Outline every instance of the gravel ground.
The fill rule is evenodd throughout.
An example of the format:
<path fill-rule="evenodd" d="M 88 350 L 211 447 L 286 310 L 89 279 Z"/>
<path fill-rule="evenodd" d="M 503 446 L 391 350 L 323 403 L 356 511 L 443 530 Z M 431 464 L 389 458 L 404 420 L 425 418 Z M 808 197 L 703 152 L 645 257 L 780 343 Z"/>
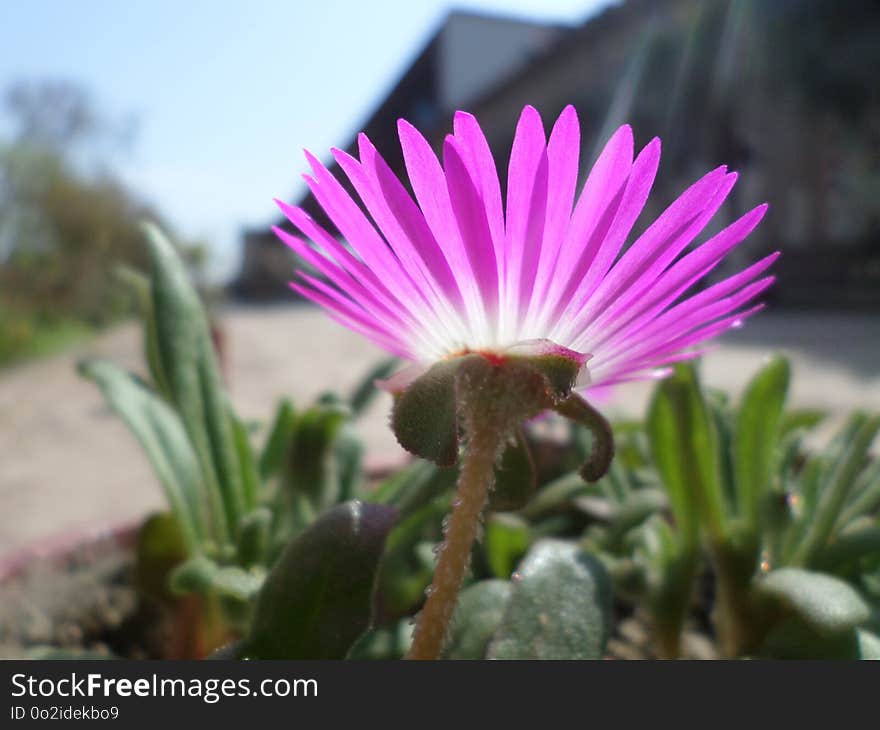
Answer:
<path fill-rule="evenodd" d="M 75 351 L 0 373 L 0 556 L 45 538 L 137 518 L 162 505 L 161 494 L 146 460 L 119 420 L 104 407 L 96 388 L 75 375 L 75 360 L 86 354 L 108 357 L 134 370 L 142 372 L 139 331 L 134 324 L 121 326 Z M 828 408 L 837 418 L 855 406 L 880 411 L 880 316 L 761 313 L 742 330 L 729 333 L 705 359 L 703 374 L 706 383 L 738 392 L 760 363 L 774 351 L 785 350 L 794 360 L 793 403 Z M 326 389 L 349 391 L 381 353 L 360 337 L 336 325 L 315 309 L 296 305 L 270 308 L 232 307 L 224 314 L 228 356 L 228 377 L 232 400 L 246 419 L 268 419 L 275 399 L 285 393 L 302 405 Z M 389 397 L 379 397 L 360 424 L 372 459 L 380 463 L 403 457 L 386 425 Z M 641 414 L 650 385 L 636 384 L 620 388 L 604 408 L 614 413 Z"/>

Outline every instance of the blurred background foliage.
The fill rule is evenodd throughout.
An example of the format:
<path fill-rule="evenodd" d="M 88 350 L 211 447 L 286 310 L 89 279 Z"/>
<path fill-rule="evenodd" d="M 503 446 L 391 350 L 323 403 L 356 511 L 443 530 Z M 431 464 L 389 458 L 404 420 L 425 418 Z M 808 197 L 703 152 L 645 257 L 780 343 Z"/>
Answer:
<path fill-rule="evenodd" d="M 137 224 L 146 217 L 162 220 L 158 211 L 131 189 L 113 171 L 114 158 L 134 142 L 132 126 L 105 119 L 86 90 L 69 82 L 47 82 L 17 84 L 7 89 L 1 100 L 6 117 L 11 120 L 8 133 L 0 140 L 0 365 L 34 354 L 49 351 L 132 312 L 130 295 L 114 283 L 113 270 L 122 263 L 143 267 L 147 256 Z M 206 253 L 203 246 L 188 244 L 183 247 L 189 262 L 197 269 Z"/>

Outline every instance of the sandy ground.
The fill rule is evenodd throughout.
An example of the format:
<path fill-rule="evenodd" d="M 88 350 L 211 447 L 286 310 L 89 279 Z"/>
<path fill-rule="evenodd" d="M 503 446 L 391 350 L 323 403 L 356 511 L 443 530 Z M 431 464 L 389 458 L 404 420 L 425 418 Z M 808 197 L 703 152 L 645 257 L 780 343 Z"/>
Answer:
<path fill-rule="evenodd" d="M 119 420 L 105 408 L 95 387 L 76 376 L 74 362 L 85 354 L 108 357 L 136 371 L 142 371 L 139 330 L 127 324 L 72 352 L 3 372 L 0 381 L 0 555 L 53 536 L 137 518 L 162 505 L 162 497 L 145 458 Z M 738 392 L 762 361 L 776 350 L 788 351 L 794 362 L 793 403 L 827 408 L 839 418 L 855 406 L 880 411 L 880 316 L 761 313 L 742 330 L 727 334 L 716 351 L 706 357 L 703 372 L 706 383 Z M 325 389 L 349 391 L 381 353 L 364 340 L 331 322 L 317 310 L 298 306 L 263 308 L 232 307 L 226 314 L 230 394 L 240 413 L 247 419 L 267 419 L 277 398 L 285 393 L 304 405 Z M 372 459 L 383 462 L 403 456 L 386 425 L 389 399 L 382 395 L 360 423 Z M 605 408 L 615 413 L 641 414 L 650 386 L 638 384 L 620 388 Z"/>

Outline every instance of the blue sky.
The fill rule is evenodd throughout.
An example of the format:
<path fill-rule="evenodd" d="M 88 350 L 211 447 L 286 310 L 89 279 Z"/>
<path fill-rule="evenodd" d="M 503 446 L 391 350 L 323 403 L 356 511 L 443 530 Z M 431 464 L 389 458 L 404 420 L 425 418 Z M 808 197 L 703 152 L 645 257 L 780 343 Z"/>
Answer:
<path fill-rule="evenodd" d="M 213 244 L 215 274 L 231 272 L 237 262 L 239 233 L 242 226 L 263 224 L 274 218 L 273 197 L 288 197 L 299 189 L 303 146 L 322 154 L 332 145 L 345 142 L 411 60 L 451 6 L 442 0 L 309 1 L 295 0 L 256 1 L 84 0 L 32 0 L 0 3 L 0 89 L 19 79 L 67 78 L 84 84 L 109 116 L 124 117 L 132 113 L 138 121 L 138 134 L 132 152 L 120 160 L 120 171 L 130 183 L 158 205 L 184 235 L 204 237 Z M 608 0 L 475 0 L 455 6 L 563 22 L 578 22 Z"/>

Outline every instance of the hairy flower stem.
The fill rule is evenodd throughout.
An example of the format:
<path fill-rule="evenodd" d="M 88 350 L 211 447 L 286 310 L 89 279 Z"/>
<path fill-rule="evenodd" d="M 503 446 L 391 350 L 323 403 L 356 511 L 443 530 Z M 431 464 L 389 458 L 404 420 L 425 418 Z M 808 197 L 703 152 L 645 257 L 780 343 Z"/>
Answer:
<path fill-rule="evenodd" d="M 435 659 L 439 656 L 460 588 L 469 565 L 472 547 L 477 535 L 482 512 L 488 500 L 489 492 L 494 483 L 494 465 L 502 431 L 488 428 L 472 433 L 462 465 L 455 500 L 427 600 L 418 618 L 411 648 L 408 654 L 408 659 Z"/>
<path fill-rule="evenodd" d="M 436 659 L 440 655 L 461 586 L 469 566 L 471 551 L 479 530 L 481 517 L 495 480 L 494 468 L 508 437 L 521 422 L 550 405 L 546 379 L 529 368 L 509 363 L 495 364 L 477 356 L 461 367 L 457 381 L 457 397 L 459 417 L 466 437 L 456 496 L 440 550 L 432 584 L 425 604 L 417 620 L 408 659 Z"/>

